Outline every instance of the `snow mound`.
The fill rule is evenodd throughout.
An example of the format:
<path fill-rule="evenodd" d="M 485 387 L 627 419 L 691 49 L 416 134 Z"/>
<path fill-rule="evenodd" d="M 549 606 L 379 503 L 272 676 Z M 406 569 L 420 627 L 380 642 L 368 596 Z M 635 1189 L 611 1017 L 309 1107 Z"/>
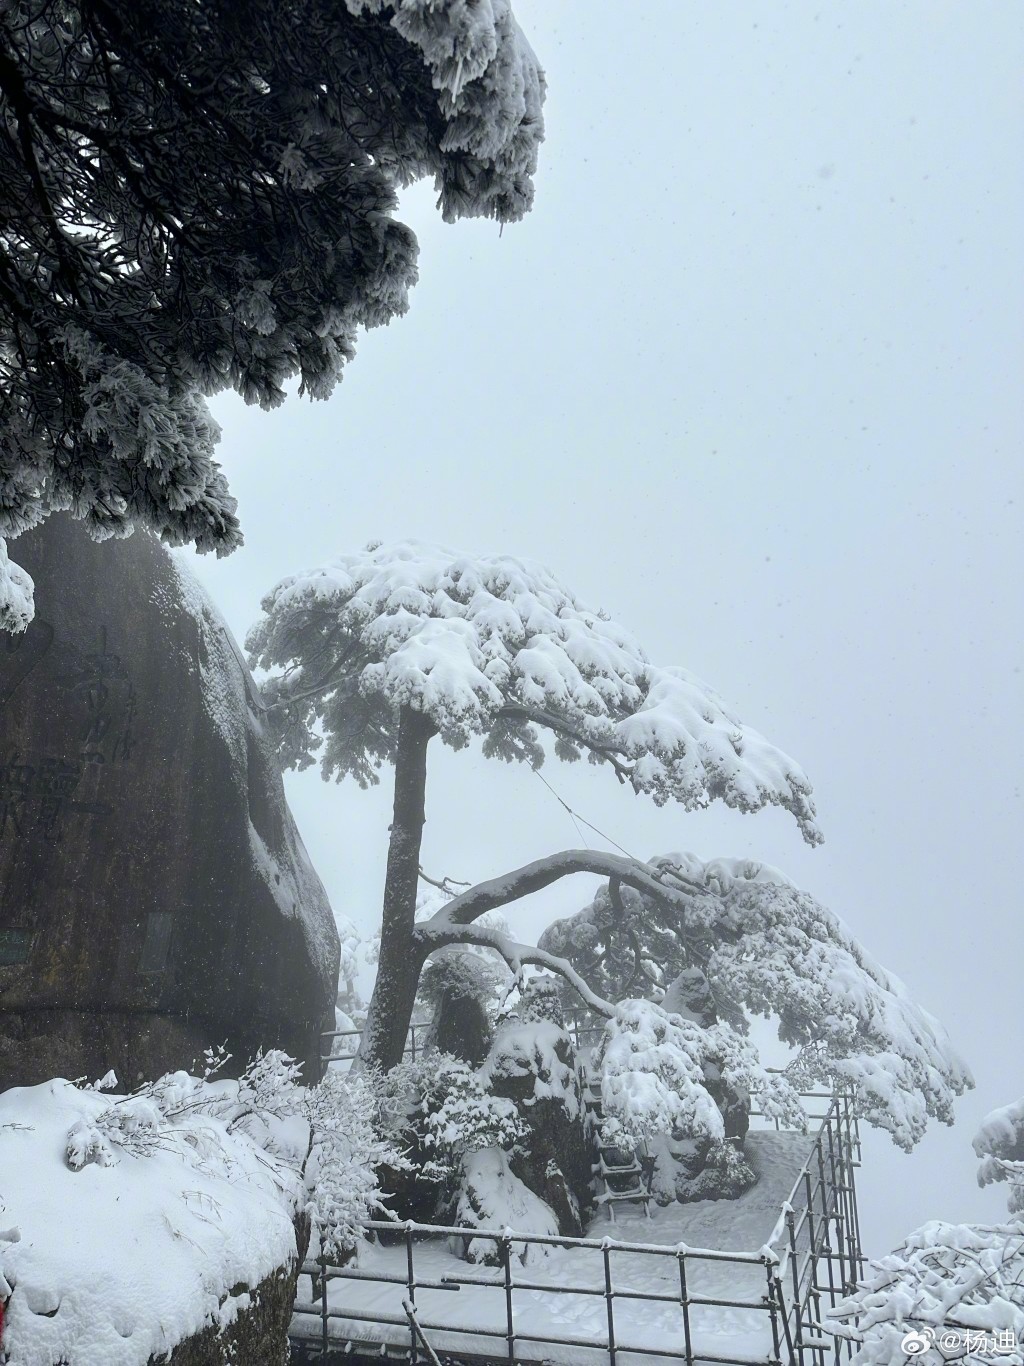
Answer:
<path fill-rule="evenodd" d="M 511 1171 L 507 1154 L 501 1149 L 491 1147 L 467 1154 L 463 1160 L 463 1184 L 456 1215 L 456 1223 L 461 1227 L 508 1230 L 519 1233 L 558 1237 L 559 1230 L 554 1212 Z M 473 1239 L 466 1250 L 468 1261 L 495 1264 L 500 1260 L 499 1246 L 493 1239 Z M 541 1246 L 512 1243 L 512 1253 L 523 1262 L 543 1258 L 545 1249 Z"/>
<path fill-rule="evenodd" d="M 248 1136 L 209 1113 L 187 1112 L 175 1125 L 154 1127 L 142 1104 L 124 1106 L 124 1123 L 156 1141 L 139 1153 L 110 1146 L 96 1121 L 122 1098 L 81 1089 L 64 1080 L 9 1090 L 0 1097 L 0 1300 L 6 1300 L 3 1347 L 17 1366 L 139 1366 L 210 1325 L 231 1322 L 247 1298 L 229 1293 L 240 1285 L 252 1287 L 297 1255 L 293 1219 L 303 1200 L 297 1175 Z"/>

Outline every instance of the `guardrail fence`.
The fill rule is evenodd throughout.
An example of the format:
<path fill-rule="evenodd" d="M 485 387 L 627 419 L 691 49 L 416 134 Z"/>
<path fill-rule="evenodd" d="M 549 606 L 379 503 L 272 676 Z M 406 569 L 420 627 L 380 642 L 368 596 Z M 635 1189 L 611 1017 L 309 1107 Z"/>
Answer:
<path fill-rule="evenodd" d="M 823 1335 L 819 1326 L 823 1306 L 832 1307 L 852 1289 L 864 1270 L 856 1195 L 855 1170 L 860 1164 L 860 1140 L 856 1114 L 849 1094 L 831 1096 L 829 1106 L 814 1137 L 811 1151 L 783 1208 L 771 1244 L 781 1251 L 780 1276 L 785 1287 L 787 1324 L 800 1362 L 824 1366 L 830 1356 L 836 1364 L 854 1354 L 853 1342 Z"/>
<path fill-rule="evenodd" d="M 387 1221 L 368 1221 L 363 1228 L 372 1239 L 405 1243 L 402 1270 L 344 1265 L 321 1256 L 302 1267 L 311 1293 L 295 1302 L 292 1339 L 294 1362 L 393 1356 L 412 1363 L 471 1362 L 511 1366 L 555 1360 L 624 1366 L 623 1357 L 715 1366 L 839 1366 L 854 1353 L 855 1343 L 823 1334 L 820 1315 L 852 1289 L 863 1269 L 855 1178 L 861 1155 L 858 1123 L 851 1096 L 817 1092 L 803 1098 L 824 1104 L 824 1110 L 808 1115 L 820 1125 L 808 1140 L 809 1152 L 765 1249 L 743 1253 L 602 1239 L 575 1238 Z M 535 1292 L 567 1305 L 564 1296 L 601 1297 L 605 1305 L 600 1337 L 583 1337 L 557 1328 L 531 1332 L 530 1317 L 516 1316 L 516 1292 Z M 535 1245 L 599 1253 L 598 1267 L 587 1285 L 541 1282 L 519 1261 L 515 1251 Z M 730 1355 L 727 1334 L 719 1342 L 701 1327 L 701 1315 L 708 1306 L 762 1315 L 764 1350 L 750 1355 Z M 425 1312 L 417 1291 L 458 1291 L 470 1287 L 494 1293 L 495 1308 L 482 1322 L 458 1324 L 459 1314 L 442 1323 Z M 679 1331 L 672 1340 L 636 1342 L 619 1306 L 629 1301 L 679 1306 Z M 456 1261 L 457 1271 L 430 1271 L 428 1249 L 451 1239 L 494 1243 L 500 1275 Z M 760 1291 L 743 1297 L 700 1293 L 700 1266 L 732 1264 L 741 1278 L 760 1266 Z M 626 1285 L 614 1274 L 625 1256 L 675 1262 L 674 1285 L 655 1290 Z M 329 1286 L 337 1281 L 392 1288 L 389 1304 L 363 1310 L 351 1294 L 329 1298 Z M 411 1028 L 407 1056 L 417 1057 L 417 1038 L 422 1022 Z M 326 1040 L 359 1031 L 335 1031 Z M 324 1056 L 325 1064 L 351 1058 Z"/>
<path fill-rule="evenodd" d="M 355 1352 L 384 1357 L 388 1344 L 413 1364 L 432 1359 L 424 1348 L 446 1360 L 516 1363 L 546 1361 L 545 1347 L 584 1349 L 590 1354 L 579 1361 L 604 1360 L 613 1366 L 624 1356 L 634 1354 L 666 1361 L 713 1363 L 717 1366 L 745 1366 L 752 1358 L 723 1355 L 694 1346 L 694 1320 L 703 1305 L 761 1313 L 773 1348 L 763 1361 L 779 1363 L 793 1359 L 778 1259 L 769 1251 L 747 1254 L 617 1241 L 522 1234 L 496 1230 L 373 1221 L 364 1226 L 369 1233 L 403 1237 L 405 1245 L 405 1274 L 341 1266 L 323 1256 L 305 1263 L 302 1273 L 311 1277 L 311 1299 L 295 1303 L 294 1314 L 318 1317 L 320 1329 L 317 1345 L 322 1360 Z M 554 1296 L 577 1295 L 604 1299 L 607 1331 L 601 1338 L 534 1332 L 517 1325 L 513 1302 L 516 1291 L 536 1291 Z M 501 1279 L 478 1274 L 446 1274 L 437 1279 L 417 1274 L 416 1251 L 423 1236 L 433 1239 L 452 1237 L 494 1242 L 499 1256 Z M 603 1274 L 598 1283 L 553 1285 L 530 1278 L 527 1268 L 515 1270 L 518 1260 L 514 1249 L 538 1245 L 599 1252 Z M 457 1291 L 469 1286 L 491 1290 L 504 1302 L 493 1327 L 428 1321 L 418 1313 L 417 1290 Z M 638 1343 L 623 1336 L 615 1305 L 627 1300 L 680 1306 L 682 1331 L 676 1342 Z M 710 1262 L 762 1268 L 763 1293 L 756 1299 L 701 1295 L 690 1287 L 693 1266 Z M 354 1307 L 331 1308 L 327 1288 L 332 1280 L 396 1285 L 403 1288 L 402 1313 L 366 1312 Z M 677 1287 L 672 1294 L 615 1285 L 615 1258 L 637 1256 L 674 1262 Z M 404 1331 L 409 1343 L 398 1343 L 395 1334 L 378 1333 L 362 1339 L 343 1326 L 360 1323 Z M 444 1350 L 430 1346 L 430 1334 L 444 1334 Z M 301 1344 L 304 1335 L 295 1334 L 292 1343 Z"/>
<path fill-rule="evenodd" d="M 361 1039 L 363 1030 L 356 1028 L 323 1032 L 320 1036 L 320 1061 L 323 1069 L 332 1064 L 343 1064 L 347 1067 L 351 1065 L 355 1057 L 358 1045 L 349 1052 L 335 1052 L 333 1041 L 339 1038 Z M 411 1023 L 407 1036 L 406 1045 L 403 1051 L 403 1057 L 413 1061 L 424 1052 L 424 1041 L 431 1021 L 419 1021 Z"/>

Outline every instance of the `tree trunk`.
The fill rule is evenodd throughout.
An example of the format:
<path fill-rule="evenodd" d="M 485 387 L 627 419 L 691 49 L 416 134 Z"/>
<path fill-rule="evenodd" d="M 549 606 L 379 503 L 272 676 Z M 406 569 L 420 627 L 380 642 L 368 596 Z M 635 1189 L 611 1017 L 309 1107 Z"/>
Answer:
<path fill-rule="evenodd" d="M 402 1061 L 422 965 L 429 949 L 414 938 L 415 912 L 424 821 L 427 745 L 434 732 L 431 722 L 420 713 L 403 706 L 400 716 L 395 768 L 394 811 L 389 843 L 378 970 L 359 1053 L 360 1068 L 376 1067 L 385 1072 Z"/>

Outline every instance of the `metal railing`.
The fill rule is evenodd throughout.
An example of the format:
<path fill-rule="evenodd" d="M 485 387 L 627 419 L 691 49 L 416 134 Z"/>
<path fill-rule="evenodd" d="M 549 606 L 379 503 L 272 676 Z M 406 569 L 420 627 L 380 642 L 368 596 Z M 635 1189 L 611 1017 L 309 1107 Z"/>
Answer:
<path fill-rule="evenodd" d="M 320 1034 L 320 1062 L 325 1067 L 334 1063 L 344 1063 L 350 1066 L 356 1055 L 357 1049 L 349 1053 L 335 1053 L 331 1041 L 338 1038 L 349 1037 L 361 1039 L 364 1030 L 357 1028 L 329 1031 Z M 416 1021 L 410 1025 L 402 1058 L 408 1058 L 413 1061 L 424 1052 L 423 1038 L 431 1023 L 430 1021 Z M 420 1042 L 417 1046 L 417 1031 L 419 1031 Z M 325 1041 L 328 1045 L 325 1052 Z"/>
<path fill-rule="evenodd" d="M 713 1366 L 747 1366 L 754 1361 L 770 1366 L 794 1359 L 777 1256 L 767 1249 L 749 1254 L 673 1246 L 530 1234 L 462 1227 L 371 1221 L 363 1226 L 369 1232 L 403 1236 L 405 1247 L 405 1274 L 340 1265 L 323 1256 L 305 1263 L 301 1272 L 311 1278 L 311 1300 L 294 1304 L 294 1313 L 317 1318 L 320 1360 L 328 1360 L 334 1352 L 348 1356 L 362 1348 L 368 1353 L 383 1356 L 386 1346 L 400 1346 L 412 1365 L 429 1359 L 434 1350 L 424 1334 L 443 1333 L 447 1341 L 435 1349 L 451 1359 L 515 1363 L 544 1359 L 544 1346 L 590 1349 L 615 1366 L 620 1356 L 633 1354 L 670 1361 L 709 1363 Z M 535 1332 L 517 1326 L 514 1303 L 515 1291 L 599 1297 L 605 1301 L 606 1333 L 595 1337 Z M 770 1353 L 751 1356 L 720 1355 L 695 1342 L 693 1317 L 704 1305 L 763 1313 L 772 1344 Z M 474 1274 L 419 1276 L 416 1269 L 417 1236 L 493 1241 L 498 1251 L 500 1279 Z M 515 1273 L 516 1248 L 533 1246 L 591 1250 L 600 1253 L 604 1284 L 554 1285 Z M 465 1285 L 495 1291 L 503 1300 L 492 1326 L 430 1322 L 419 1316 L 416 1290 L 460 1291 Z M 679 1305 L 682 1331 L 677 1342 L 652 1345 L 624 1340 L 614 1308 L 619 1300 Z M 757 1300 L 703 1295 L 691 1289 L 690 1272 L 693 1263 L 714 1262 L 762 1268 L 764 1291 Z M 668 1259 L 675 1263 L 678 1289 L 671 1294 L 615 1286 L 612 1259 L 624 1255 Z M 390 1284 L 403 1289 L 402 1314 L 331 1306 L 327 1288 L 333 1280 Z M 402 1330 L 401 1335 L 379 1331 L 363 1340 L 343 1326 L 361 1323 Z M 308 1334 L 292 1334 L 293 1343 L 310 1340 Z M 492 1350 L 481 1351 L 480 1338 L 495 1344 Z"/>
<path fill-rule="evenodd" d="M 860 1165 L 861 1153 L 858 1122 L 851 1095 L 843 1093 L 831 1097 L 807 1159 L 784 1205 L 768 1244 L 782 1251 L 779 1272 L 785 1288 L 787 1337 L 793 1342 L 797 1362 L 823 1366 L 830 1356 L 836 1365 L 854 1354 L 854 1342 L 823 1334 L 820 1324 L 823 1304 L 832 1307 L 852 1290 L 863 1272 L 864 1260 L 861 1245 L 854 1170 Z"/>
<path fill-rule="evenodd" d="M 690 1315 L 702 1305 L 765 1310 L 771 1324 L 772 1356 L 759 1360 L 805 1366 L 838 1366 L 855 1352 L 853 1341 L 826 1335 L 820 1325 L 823 1307 L 832 1307 L 853 1289 L 863 1270 L 855 1176 L 862 1157 L 858 1123 L 851 1095 L 809 1092 L 801 1100 L 822 1103 L 807 1115 L 819 1123 L 810 1150 L 764 1250 L 752 1254 L 624 1242 L 537 1235 L 413 1223 L 367 1222 L 363 1228 L 372 1235 L 401 1233 L 406 1243 L 406 1274 L 342 1266 L 322 1257 L 302 1268 L 312 1279 L 311 1303 L 296 1303 L 295 1314 L 313 1314 L 320 1320 L 319 1358 L 326 1361 L 337 1348 L 353 1341 L 340 1327 L 343 1322 L 377 1324 L 382 1331 L 366 1342 L 378 1349 L 393 1341 L 382 1330 L 400 1327 L 410 1335 L 406 1352 L 411 1363 L 432 1360 L 433 1350 L 424 1334 L 438 1331 L 467 1343 L 464 1352 L 446 1345 L 444 1355 L 482 1359 L 476 1337 L 504 1341 L 504 1350 L 483 1359 L 517 1362 L 516 1343 L 588 1348 L 603 1355 L 612 1366 L 623 1352 L 687 1362 L 736 1363 L 741 1359 L 695 1350 Z M 595 1339 L 544 1336 L 515 1330 L 512 1292 L 519 1290 L 604 1297 L 607 1305 L 607 1338 Z M 501 1288 L 505 1296 L 505 1325 L 500 1330 L 425 1322 L 418 1314 L 415 1289 L 457 1291 L 463 1286 Z M 541 1283 L 513 1273 L 513 1247 L 534 1245 L 601 1250 L 605 1285 L 573 1286 Z M 417 1277 L 414 1250 L 417 1238 L 489 1239 L 495 1243 L 503 1276 L 500 1281 L 476 1274 Z M 682 1316 L 682 1342 L 653 1348 L 620 1341 L 613 1307 L 618 1300 L 645 1300 L 679 1304 Z M 765 1268 L 765 1292 L 757 1302 L 696 1295 L 687 1279 L 688 1262 L 760 1263 Z M 622 1253 L 677 1259 L 679 1294 L 668 1295 L 614 1287 L 611 1258 Z M 330 1307 L 327 1286 L 337 1279 L 405 1286 L 402 1316 Z M 404 1055 L 413 1059 L 423 1052 L 422 1037 L 428 1021 L 411 1025 Z M 566 1026 L 578 1048 L 601 1030 L 567 1018 Z M 354 1055 L 323 1053 L 322 1063 L 351 1062 Z M 322 1041 L 362 1034 L 354 1029 L 324 1033 Z M 295 1341 L 309 1347 L 308 1334 Z M 754 1109 L 750 1116 L 767 1118 Z"/>

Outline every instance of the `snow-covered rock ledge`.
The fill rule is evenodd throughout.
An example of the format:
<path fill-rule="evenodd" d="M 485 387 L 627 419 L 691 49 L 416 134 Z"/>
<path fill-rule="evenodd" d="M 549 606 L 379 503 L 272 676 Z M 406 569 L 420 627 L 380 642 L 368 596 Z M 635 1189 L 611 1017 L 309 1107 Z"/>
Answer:
<path fill-rule="evenodd" d="M 251 1063 L 239 1080 L 217 1080 L 217 1058 L 200 1079 L 178 1071 L 125 1097 L 59 1080 L 0 1093 L 0 1361 L 20 1366 L 206 1366 L 231 1360 L 251 1366 L 282 1366 L 287 1359 L 287 1332 L 297 1273 L 309 1234 L 309 1215 L 327 1243 L 349 1239 L 357 1219 L 377 1206 L 373 1161 L 379 1154 L 368 1125 L 368 1102 L 357 1083 L 329 1082 L 307 1091 L 295 1084 L 296 1068 L 281 1054 L 270 1054 Z"/>
<path fill-rule="evenodd" d="M 169 1125 L 147 1125 L 138 1105 L 131 1117 L 138 1150 L 117 1152 L 96 1124 L 118 1099 L 58 1079 L 32 1088 L 17 1088 L 0 1095 L 0 1298 L 4 1304 L 3 1359 L 15 1366 L 141 1366 L 212 1327 L 222 1331 L 253 1306 L 256 1287 L 296 1265 L 295 1217 L 302 1204 L 298 1179 L 243 1132 L 231 1132 L 224 1120 L 209 1114 L 190 1114 Z"/>

